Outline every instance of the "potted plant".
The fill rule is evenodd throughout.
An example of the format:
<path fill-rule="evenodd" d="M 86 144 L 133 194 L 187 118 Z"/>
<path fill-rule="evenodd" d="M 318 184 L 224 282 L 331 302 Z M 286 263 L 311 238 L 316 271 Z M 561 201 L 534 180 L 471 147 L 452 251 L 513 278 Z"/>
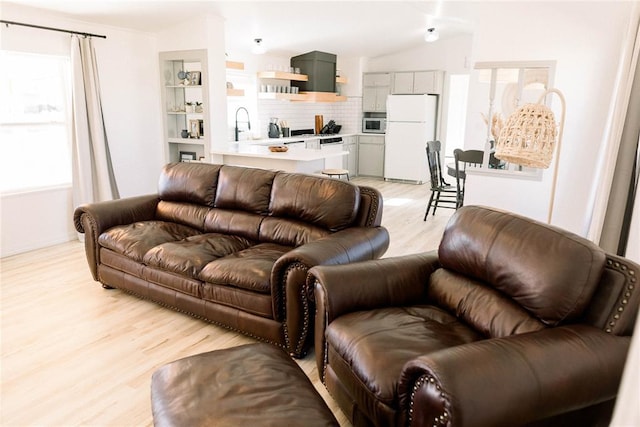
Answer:
<path fill-rule="evenodd" d="M 186 102 L 185 105 L 185 112 L 188 113 L 193 113 L 194 111 L 194 103 L 192 102 Z"/>

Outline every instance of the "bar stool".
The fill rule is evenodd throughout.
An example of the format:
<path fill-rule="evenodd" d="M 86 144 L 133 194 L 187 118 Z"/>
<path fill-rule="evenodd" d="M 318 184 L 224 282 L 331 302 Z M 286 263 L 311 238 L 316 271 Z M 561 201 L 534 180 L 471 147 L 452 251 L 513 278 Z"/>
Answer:
<path fill-rule="evenodd" d="M 339 179 L 343 176 L 345 176 L 348 181 L 350 180 L 349 175 L 349 171 L 346 169 L 325 169 L 321 171 L 321 173 L 330 177 L 334 177 L 335 175 Z"/>

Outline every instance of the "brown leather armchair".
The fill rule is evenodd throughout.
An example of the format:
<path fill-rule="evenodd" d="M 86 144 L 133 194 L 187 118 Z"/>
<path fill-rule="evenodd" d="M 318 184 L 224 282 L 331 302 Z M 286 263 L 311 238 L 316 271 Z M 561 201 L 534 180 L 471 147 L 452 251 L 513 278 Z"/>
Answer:
<path fill-rule="evenodd" d="M 640 266 L 624 258 L 606 253 L 590 241 L 566 231 L 494 209 L 471 206 L 458 209 L 448 224 L 437 252 L 416 254 L 336 266 L 318 266 L 310 270 L 308 285 L 316 287 L 315 345 L 318 371 L 328 390 L 355 426 L 516 426 L 520 425 L 565 426 L 608 425 L 624 366 L 640 298 L 638 283 Z"/>

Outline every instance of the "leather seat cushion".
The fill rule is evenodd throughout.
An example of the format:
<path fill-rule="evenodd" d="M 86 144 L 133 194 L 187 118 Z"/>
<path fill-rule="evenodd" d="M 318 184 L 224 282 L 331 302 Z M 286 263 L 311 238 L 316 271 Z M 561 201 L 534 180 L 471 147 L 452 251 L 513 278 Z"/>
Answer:
<path fill-rule="evenodd" d="M 179 426 L 254 426 L 275 427 L 295 425 L 309 427 L 326 427 L 339 425 L 331 411 L 306 375 L 289 355 L 275 346 L 264 343 L 256 343 L 190 356 L 165 365 L 154 372 L 151 382 L 151 400 L 154 425 L 158 427 Z"/>
<path fill-rule="evenodd" d="M 271 293 L 270 277 L 273 266 L 277 259 L 294 248 L 272 243 L 262 243 L 218 259 L 207 264 L 199 274 L 199 279 L 213 284 L 234 286 L 255 292 L 266 294 Z"/>
<path fill-rule="evenodd" d="M 252 246 L 254 242 L 242 237 L 215 233 L 209 233 L 187 237 L 181 241 L 163 243 L 149 250 L 142 261 L 147 265 L 180 274 L 187 275 L 193 278 L 197 278 L 202 268 L 212 261 Z"/>
<path fill-rule="evenodd" d="M 350 313 L 339 317 L 329 324 L 326 331 L 326 338 L 329 345 L 329 364 L 354 398 L 364 400 L 358 404 L 367 408 L 375 408 L 378 401 L 396 409 L 398 404 L 397 386 L 404 364 L 415 357 L 442 349 L 476 341 L 483 337 L 442 309 L 428 305 L 407 307 L 394 307 Z M 350 377 L 352 381 L 344 381 Z"/>
<path fill-rule="evenodd" d="M 179 224 L 161 221 L 144 221 L 121 226 L 113 227 L 101 234 L 98 241 L 101 246 L 122 254 L 139 262 L 143 262 L 145 254 L 152 248 L 167 242 L 178 241 L 191 236 L 199 235 L 200 231 L 188 226 Z"/>

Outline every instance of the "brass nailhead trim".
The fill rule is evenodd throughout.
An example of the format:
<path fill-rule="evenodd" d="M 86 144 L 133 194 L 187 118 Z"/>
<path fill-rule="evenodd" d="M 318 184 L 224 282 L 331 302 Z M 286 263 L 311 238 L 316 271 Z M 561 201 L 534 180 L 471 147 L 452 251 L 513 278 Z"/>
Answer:
<path fill-rule="evenodd" d="M 612 261 L 611 259 L 607 259 L 607 265 L 612 267 L 612 265 L 622 273 L 627 279 L 629 283 L 627 286 L 627 291 L 620 297 L 617 308 L 608 324 L 611 327 L 604 329 L 608 333 L 612 333 L 615 326 L 620 317 L 620 313 L 622 313 L 630 298 L 635 288 L 636 276 L 635 278 L 636 273 L 633 269 L 629 269 L 627 265 L 622 264 L 618 261 Z"/>
<path fill-rule="evenodd" d="M 412 422 L 413 416 L 413 408 L 415 400 L 415 395 L 419 388 L 420 388 L 426 383 L 435 384 L 435 378 L 430 375 L 423 375 L 415 382 L 410 398 L 409 418 L 408 422 L 409 426 Z M 448 412 L 444 409 L 443 413 L 435 417 L 433 421 L 433 427 L 439 427 L 447 425 L 449 416 Z M 440 391 L 440 385 L 436 383 L 436 388 Z M 445 396 L 444 393 L 440 393 L 440 395 L 444 400 Z"/>

